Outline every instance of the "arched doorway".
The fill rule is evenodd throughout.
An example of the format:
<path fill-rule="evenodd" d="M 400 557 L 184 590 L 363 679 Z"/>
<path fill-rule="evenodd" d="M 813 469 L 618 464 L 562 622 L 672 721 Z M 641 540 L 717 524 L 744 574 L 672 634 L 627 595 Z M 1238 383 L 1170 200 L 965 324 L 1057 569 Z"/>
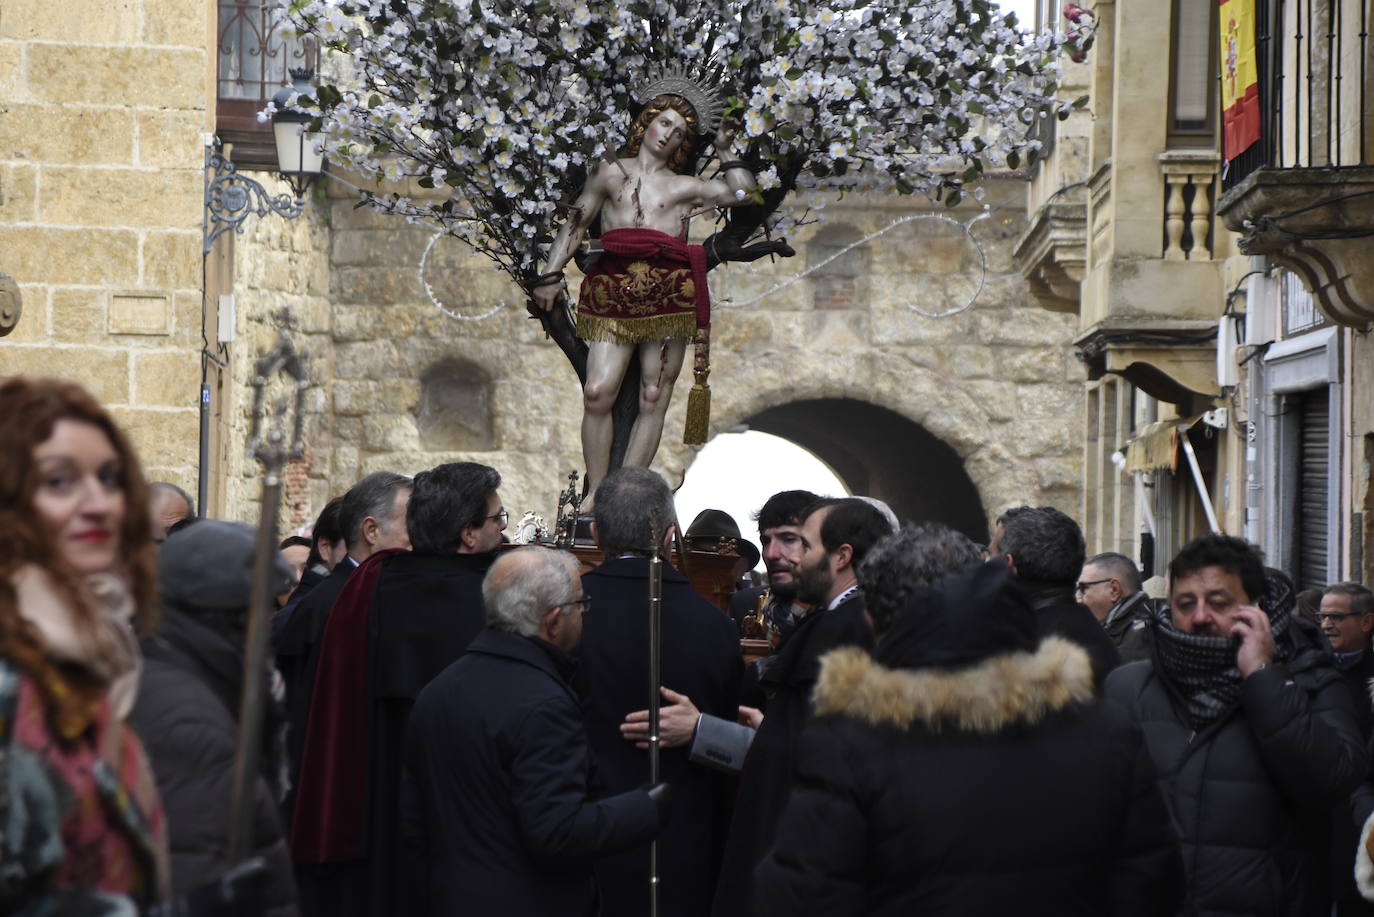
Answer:
<path fill-rule="evenodd" d="M 747 427 L 787 439 L 812 452 L 833 469 L 853 493 L 872 496 L 887 502 L 902 521 L 939 521 L 983 544 L 989 540 L 988 522 L 978 490 L 964 469 L 962 460 L 950 446 L 914 422 L 893 411 L 855 399 L 827 398 L 791 402 L 766 409 L 746 419 Z"/>

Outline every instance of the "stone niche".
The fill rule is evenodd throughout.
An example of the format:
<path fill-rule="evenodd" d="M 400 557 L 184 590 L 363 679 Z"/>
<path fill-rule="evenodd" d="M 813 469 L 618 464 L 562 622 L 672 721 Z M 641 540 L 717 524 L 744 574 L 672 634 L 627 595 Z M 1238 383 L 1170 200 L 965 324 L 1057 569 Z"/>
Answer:
<path fill-rule="evenodd" d="M 871 256 L 867 247 L 857 247 L 840 254 L 843 250 L 861 239 L 861 233 L 851 225 L 838 223 L 822 225 L 806 248 L 806 267 L 813 270 L 809 277 L 814 310 L 842 310 L 855 308 L 859 283 L 868 273 Z"/>
<path fill-rule="evenodd" d="M 422 448 L 431 451 L 485 451 L 498 448 L 495 439 L 490 396 L 491 378 L 481 366 L 461 358 L 449 357 L 430 365 L 421 375 L 421 389 L 416 421 Z"/>

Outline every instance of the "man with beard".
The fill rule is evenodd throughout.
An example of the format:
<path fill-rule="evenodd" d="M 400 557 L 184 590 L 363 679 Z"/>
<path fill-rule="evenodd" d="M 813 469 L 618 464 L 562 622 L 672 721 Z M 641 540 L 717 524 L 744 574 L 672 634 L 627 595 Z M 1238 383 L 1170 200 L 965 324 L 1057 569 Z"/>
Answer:
<path fill-rule="evenodd" d="M 1154 660 L 1120 667 L 1107 678 L 1106 696 L 1126 707 L 1141 727 L 1183 847 L 1187 885 L 1186 914 L 1311 915 L 1331 913 L 1328 868 L 1331 810 L 1345 802 L 1366 771 L 1367 757 L 1355 720 L 1352 698 L 1320 637 L 1295 620 L 1293 589 L 1278 576 L 1267 575 L 1258 550 L 1240 538 L 1212 534 L 1190 542 L 1169 565 L 1170 604 L 1152 613 Z M 1354 851 L 1334 851 L 1344 859 Z"/>
<path fill-rule="evenodd" d="M 695 762 L 730 773 L 739 773 L 761 719 L 765 702 L 760 687 L 760 672 L 766 668 L 772 656 L 757 660 L 748 667 L 741 691 L 738 721 L 722 719 L 700 711 L 690 697 L 667 689 L 663 693 L 666 705 L 660 708 L 660 744 L 667 749 L 691 743 L 688 756 Z M 769 585 L 755 614 L 774 651 L 805 613 L 807 607 L 796 599 L 796 568 L 801 556 L 801 525 L 804 513 L 821 500 L 813 493 L 801 490 L 782 491 L 770 497 L 755 515 Z M 648 709 L 630 712 L 620 729 L 625 738 L 647 748 Z"/>
<path fill-rule="evenodd" d="M 754 915 L 753 875 L 755 868 L 773 844 L 778 820 L 787 801 L 799 735 L 811 712 L 811 696 L 820 672 L 820 658 L 834 648 L 846 646 L 872 647 L 872 635 L 854 570 L 874 544 L 894 531 L 881 511 L 860 499 L 824 500 L 803 512 L 792 561 L 770 566 L 770 583 L 795 582 L 797 597 L 813 607 L 783 636 L 781 644 L 760 678 L 765 701 L 764 714 L 742 773 L 736 811 L 732 821 L 713 910 L 715 917 Z M 773 545 L 766 540 L 765 558 Z"/>
<path fill-rule="evenodd" d="M 302 884 L 302 896 L 311 913 L 388 915 L 398 912 L 400 857 L 397 818 L 405 730 L 414 701 L 426 684 L 462 654 L 486 622 L 481 587 L 509 518 L 498 493 L 500 474 L 486 465 L 462 462 L 440 465 L 415 477 L 407 511 L 410 552 L 382 551 L 360 565 L 343 588 L 326 624 L 305 740 L 291 835 L 292 857 L 314 881 Z"/>

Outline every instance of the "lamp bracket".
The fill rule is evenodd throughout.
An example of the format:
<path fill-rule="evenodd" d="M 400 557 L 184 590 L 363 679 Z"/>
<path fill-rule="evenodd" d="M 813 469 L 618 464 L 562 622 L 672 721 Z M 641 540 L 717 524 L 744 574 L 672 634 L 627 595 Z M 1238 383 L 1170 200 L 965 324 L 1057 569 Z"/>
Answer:
<path fill-rule="evenodd" d="M 303 197 L 283 193 L 273 196 L 261 183 L 239 173 L 235 165 L 223 152 L 222 141 L 217 137 L 205 148 L 205 210 L 203 224 L 203 253 L 209 254 L 217 238 L 231 228 L 241 235 L 244 231 L 243 222 L 251 214 L 262 218 L 273 212 L 287 219 L 293 219 L 300 215 L 305 207 Z"/>

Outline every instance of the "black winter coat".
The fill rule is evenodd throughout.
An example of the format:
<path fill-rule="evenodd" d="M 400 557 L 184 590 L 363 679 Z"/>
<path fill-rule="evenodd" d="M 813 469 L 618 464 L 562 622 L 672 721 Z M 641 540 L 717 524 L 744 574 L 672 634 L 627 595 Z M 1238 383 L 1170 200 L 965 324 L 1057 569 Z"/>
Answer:
<path fill-rule="evenodd" d="M 411 882 L 428 898 L 396 912 L 439 917 L 466 914 L 500 917 L 590 917 L 597 905 L 593 859 L 650 840 L 658 827 L 654 803 L 642 789 L 593 802 L 589 796 L 594 770 L 577 697 L 550 648 L 531 639 L 487 629 L 478 636 L 466 654 L 423 689 L 413 708 L 406 744 L 406 778 L 403 784 L 401 836 Z"/>
<path fill-rule="evenodd" d="M 914 914 L 956 917 L 1170 915 L 1183 894 L 1178 850 L 1140 731 L 1115 705 L 1096 700 L 1086 652 L 1062 638 L 1050 637 L 1034 651 L 995 655 L 967 668 L 887 668 L 856 648 L 828 654 L 815 695 L 816 716 L 804 731 L 790 800 L 779 827 L 776 848 L 757 870 L 759 917 L 895 917 Z"/>
<path fill-rule="evenodd" d="M 1204 730 L 1195 733 L 1157 669 L 1159 660 L 1134 663 L 1116 670 L 1107 681 L 1107 695 L 1126 706 L 1142 729 L 1181 840 L 1189 890 L 1187 915 L 1288 915 L 1302 917 L 1328 913 L 1330 902 L 1327 865 L 1330 811 L 1344 802 L 1366 772 L 1367 758 L 1357 727 L 1350 693 L 1319 640 L 1294 620 L 1282 638 L 1293 653 L 1287 663 L 1274 663 L 1244 679 L 1237 708 Z"/>
<path fill-rule="evenodd" d="M 788 798 L 800 734 L 811 713 L 811 695 L 820 674 L 820 658 L 833 649 L 852 645 L 868 650 L 873 644 L 873 633 L 865 618 L 862 593 L 856 592 L 835 608 L 812 610 L 783 640 L 777 651 L 765 661 L 759 684 L 767 698 L 764 721 L 752 744 L 743 767 L 712 912 L 715 917 L 751 917 L 755 914 L 753 880 L 754 869 L 773 845 L 778 823 Z"/>
<path fill-rule="evenodd" d="M 1032 585 L 1024 587 L 1028 600 L 1034 609 L 1041 636 L 1060 636 L 1081 647 L 1087 652 L 1092 663 L 1094 683 L 1099 694 L 1109 672 L 1122 664 L 1122 657 L 1115 644 L 1088 608 L 1074 600 L 1071 592 L 1061 587 L 1036 587 Z"/>
<path fill-rule="evenodd" d="M 137 701 L 129 721 L 145 745 L 158 785 L 167 819 L 174 893 L 179 896 L 218 877 L 228 868 L 227 853 L 238 713 L 243 677 L 242 635 L 227 634 L 179 611 L 166 608 L 157 635 L 143 643 L 144 664 Z M 268 913 L 277 917 L 296 914 L 290 859 L 275 799 L 266 779 L 259 777 L 255 785 L 252 855 L 264 858 L 269 870 Z M 265 771 L 281 762 L 271 760 L 272 743 L 264 742 Z"/>
<path fill-rule="evenodd" d="M 584 617 L 581 643 L 578 649 L 588 736 L 603 785 L 595 791 L 600 795 L 613 795 L 647 784 L 649 754 L 625 740 L 619 729 L 627 714 L 648 707 L 648 559 L 620 558 L 607 561 L 583 576 L 584 591 L 593 598 L 592 610 Z M 668 821 L 659 837 L 660 913 L 664 917 L 702 917 L 708 911 L 725 832 L 733 781 L 689 761 L 685 748 L 664 748 L 660 755 L 660 780 L 671 783 L 673 796 Z M 661 684 L 690 698 L 701 712 L 733 721 L 736 716 L 742 661 L 738 633 L 731 617 L 696 592 L 683 574 L 665 563 L 661 609 Z M 603 899 L 603 917 L 641 917 L 648 913 L 649 850 L 646 845 L 596 863 Z"/>

